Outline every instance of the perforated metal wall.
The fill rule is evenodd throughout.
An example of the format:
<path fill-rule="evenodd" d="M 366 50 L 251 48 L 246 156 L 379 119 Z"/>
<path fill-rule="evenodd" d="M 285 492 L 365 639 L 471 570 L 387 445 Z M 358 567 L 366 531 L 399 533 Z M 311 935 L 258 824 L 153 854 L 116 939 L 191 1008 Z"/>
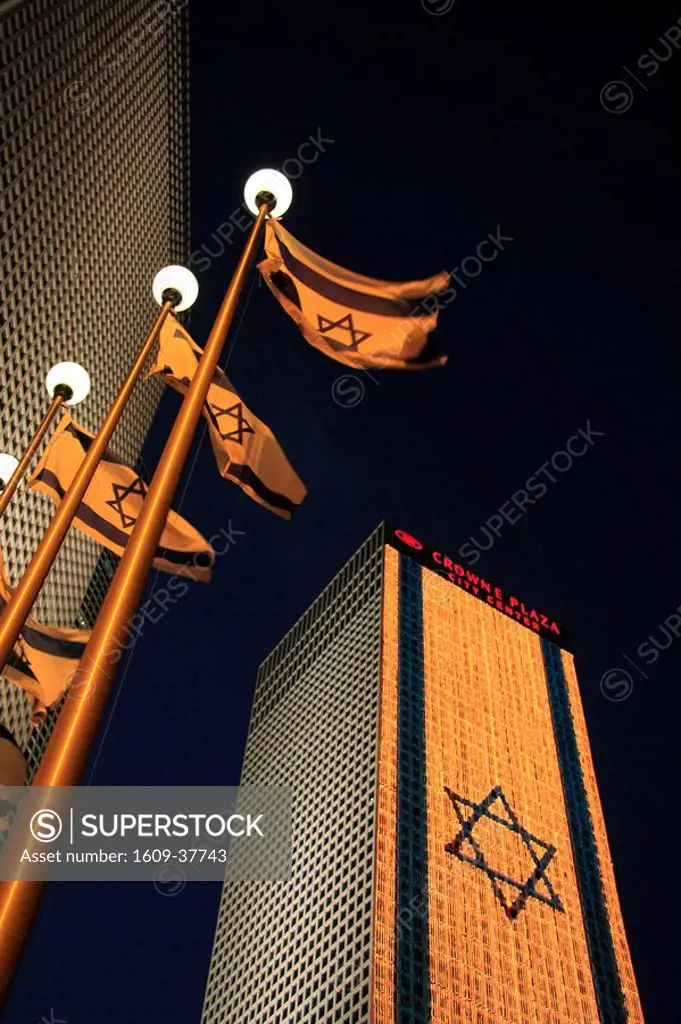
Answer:
<path fill-rule="evenodd" d="M 156 313 L 150 290 L 154 274 L 166 263 L 186 261 L 188 250 L 188 97 L 186 0 L 30 0 L 0 4 L 0 177 L 0 281 L 4 310 L 0 331 L 0 450 L 20 455 L 46 409 L 45 373 L 53 363 L 67 359 L 83 363 L 92 376 L 92 392 L 73 414 L 91 431 L 98 427 Z M 110 576 L 104 564 L 93 578 L 102 549 L 73 530 L 53 569 L 35 612 L 49 624 L 73 625 L 78 616 L 92 622 Z M 13 583 L 21 575 L 53 512 L 47 498 L 20 488 L 0 525 L 0 543 Z M 161 396 L 159 383 L 139 385 L 114 439 L 115 450 L 132 462 L 136 460 Z M 0 718 L 23 746 L 29 739 L 30 715 L 24 692 L 0 681 Z M 34 735 L 29 743 L 32 761 L 38 758 L 45 736 Z"/>

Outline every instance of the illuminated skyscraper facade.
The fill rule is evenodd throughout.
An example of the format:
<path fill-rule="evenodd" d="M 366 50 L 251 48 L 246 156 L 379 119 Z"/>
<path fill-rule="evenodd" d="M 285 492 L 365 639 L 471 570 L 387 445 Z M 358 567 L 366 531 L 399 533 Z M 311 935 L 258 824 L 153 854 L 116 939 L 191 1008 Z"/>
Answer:
<path fill-rule="evenodd" d="M 0 280 L 5 314 L 0 325 L 0 450 L 19 456 L 46 409 L 45 372 L 62 359 L 82 362 L 92 377 L 91 395 L 73 414 L 88 429 L 97 430 L 155 315 L 150 282 L 162 265 L 186 262 L 188 250 L 188 0 L 10 0 L 0 4 L 0 176 Z M 35 609 L 39 619 L 57 625 L 92 622 L 111 578 L 112 558 L 84 536 L 72 530 Z M 49 500 L 20 487 L 0 525 L 0 543 L 12 580 L 17 581 L 53 513 Z M 113 441 L 116 451 L 135 464 L 158 403 L 161 385 L 151 382 L 137 388 Z M 0 680 L 0 720 L 24 746 L 30 740 L 30 706 L 22 691 Z M 28 751 L 34 768 L 50 725 L 31 738 Z"/>
<path fill-rule="evenodd" d="M 614 1024 L 643 1021 L 619 904 L 573 663 L 561 628 L 550 616 L 409 535 L 383 526 L 374 533 L 260 667 L 243 772 L 244 784 L 287 784 L 293 789 L 293 871 L 291 881 L 272 883 L 229 882 L 223 890 L 202 1024 L 332 1024 L 536 1024 Z"/>

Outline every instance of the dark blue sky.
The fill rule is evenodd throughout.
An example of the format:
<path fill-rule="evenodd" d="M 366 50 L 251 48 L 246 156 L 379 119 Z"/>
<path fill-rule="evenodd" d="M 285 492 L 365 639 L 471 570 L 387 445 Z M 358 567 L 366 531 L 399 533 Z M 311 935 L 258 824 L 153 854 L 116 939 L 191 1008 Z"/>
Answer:
<path fill-rule="evenodd" d="M 441 315 L 438 339 L 451 357 L 445 370 L 363 378 L 364 398 L 352 409 L 333 401 L 334 382 L 345 370 L 308 347 L 264 287 L 255 282 L 228 371 L 252 409 L 272 427 L 310 492 L 294 523 L 280 521 L 219 478 L 207 443 L 201 451 L 181 512 L 208 536 L 231 525 L 245 534 L 219 564 L 211 587 L 196 586 L 138 645 L 94 772 L 95 784 L 236 784 L 258 664 L 383 516 L 454 554 L 500 507 L 588 421 L 602 435 L 513 526 L 508 523 L 475 567 L 552 613 L 570 629 L 629 938 L 648 1022 L 677 1021 L 677 892 L 671 869 L 679 837 L 677 781 L 681 639 L 649 665 L 636 651 L 650 634 L 666 644 L 659 627 L 681 604 L 678 478 L 679 75 L 681 55 L 674 50 L 652 75 L 649 49 L 668 55 L 659 38 L 680 15 L 669 3 L 649 2 L 637 12 L 600 3 L 555 5 L 458 0 L 446 14 L 434 16 L 417 0 L 366 5 L 216 5 L 192 0 L 192 248 L 200 248 L 239 205 L 244 178 L 258 166 L 281 166 L 311 134 L 334 140 L 298 180 L 287 226 L 309 246 L 341 264 L 380 278 L 407 279 L 457 267 L 497 227 L 512 239 Z M 195 883 L 171 899 L 146 884 L 52 886 L 4 1019 L 33 1024 L 51 1012 L 72 1024 L 117 1024 L 124 1021 L 198 1024 L 219 895 L 218 884 Z M 235 243 L 204 272 L 190 330 L 202 345 L 237 258 Z M 153 467 L 180 399 L 171 392 L 164 399 L 145 454 Z M 621 666 L 634 678 L 634 692 L 619 702 L 620 688 L 600 689 L 604 672 Z"/>

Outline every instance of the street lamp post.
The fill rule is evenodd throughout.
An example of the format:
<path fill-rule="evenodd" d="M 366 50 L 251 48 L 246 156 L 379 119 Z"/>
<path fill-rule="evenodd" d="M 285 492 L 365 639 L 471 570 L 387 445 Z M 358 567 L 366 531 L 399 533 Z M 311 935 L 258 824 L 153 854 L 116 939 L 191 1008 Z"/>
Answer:
<path fill-rule="evenodd" d="M 124 410 L 127 402 L 140 376 L 166 316 L 171 309 L 180 311 L 192 305 L 198 294 L 198 284 L 194 275 L 184 267 L 170 266 L 159 272 L 153 283 L 154 298 L 161 304 L 161 309 L 101 427 L 92 442 L 11 599 L 7 604 L 0 620 L 0 673 L 4 667 L 71 525 Z"/>
<path fill-rule="evenodd" d="M 32 785 L 57 786 L 78 785 L 99 726 L 115 674 L 116 661 L 110 654 L 117 650 L 131 616 L 135 614 L 193 438 L 248 272 L 252 265 L 268 214 L 275 210 L 280 217 L 290 206 L 292 195 L 290 183 L 279 171 L 258 171 L 246 184 L 244 192 L 247 205 L 256 216 L 251 231 L 164 449 L 135 524 L 81 660 L 78 685 L 62 709 Z M 0 883 L 0 1004 L 5 1000 L 25 944 L 42 890 L 42 883 L 19 880 Z M 58 511 L 64 508 L 77 477 Z"/>

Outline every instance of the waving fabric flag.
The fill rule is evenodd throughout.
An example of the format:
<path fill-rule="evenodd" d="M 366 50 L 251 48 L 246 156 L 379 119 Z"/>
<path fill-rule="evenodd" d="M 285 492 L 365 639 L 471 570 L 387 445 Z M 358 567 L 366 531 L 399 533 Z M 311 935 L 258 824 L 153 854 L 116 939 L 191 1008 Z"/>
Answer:
<path fill-rule="evenodd" d="M 211 441 L 220 474 L 233 481 L 254 500 L 283 518 L 290 519 L 307 494 L 306 488 L 293 469 L 271 430 L 249 410 L 223 371 L 217 367 L 204 404 L 203 413 L 208 422 Z M 149 374 L 161 377 L 168 385 L 184 394 L 191 383 L 202 351 L 175 318 L 169 313 L 161 329 L 157 359 Z"/>
<path fill-rule="evenodd" d="M 140 512 L 146 493 L 146 486 L 139 475 L 108 450 L 100 463 L 74 520 L 74 526 L 118 555 L 122 554 Z M 31 489 L 47 494 L 59 506 L 78 469 L 94 437 L 65 413 L 30 480 Z M 193 579 L 209 582 L 215 556 L 212 547 L 199 532 L 177 513 L 170 511 L 153 564 L 157 568 L 172 574 L 189 576 Z"/>
<path fill-rule="evenodd" d="M 436 296 L 447 290 L 450 276 L 445 272 L 420 281 L 397 283 L 377 280 L 359 275 L 334 264 L 316 254 L 296 240 L 277 220 L 267 220 L 265 248 L 267 257 L 257 267 L 272 292 L 286 311 L 293 319 L 308 342 L 331 358 L 355 368 L 424 369 L 443 365 L 448 358 L 436 351 L 429 336 L 436 326 L 440 303 Z"/>
<path fill-rule="evenodd" d="M 45 709 L 57 701 L 67 689 L 78 666 L 90 636 L 89 630 L 44 626 L 29 616 L 22 630 L 18 641 L 5 667 L 4 673 L 10 681 L 20 686 L 35 698 L 34 722 L 38 723 L 44 717 Z M 0 559 L 0 616 L 12 593 L 3 565 Z"/>

